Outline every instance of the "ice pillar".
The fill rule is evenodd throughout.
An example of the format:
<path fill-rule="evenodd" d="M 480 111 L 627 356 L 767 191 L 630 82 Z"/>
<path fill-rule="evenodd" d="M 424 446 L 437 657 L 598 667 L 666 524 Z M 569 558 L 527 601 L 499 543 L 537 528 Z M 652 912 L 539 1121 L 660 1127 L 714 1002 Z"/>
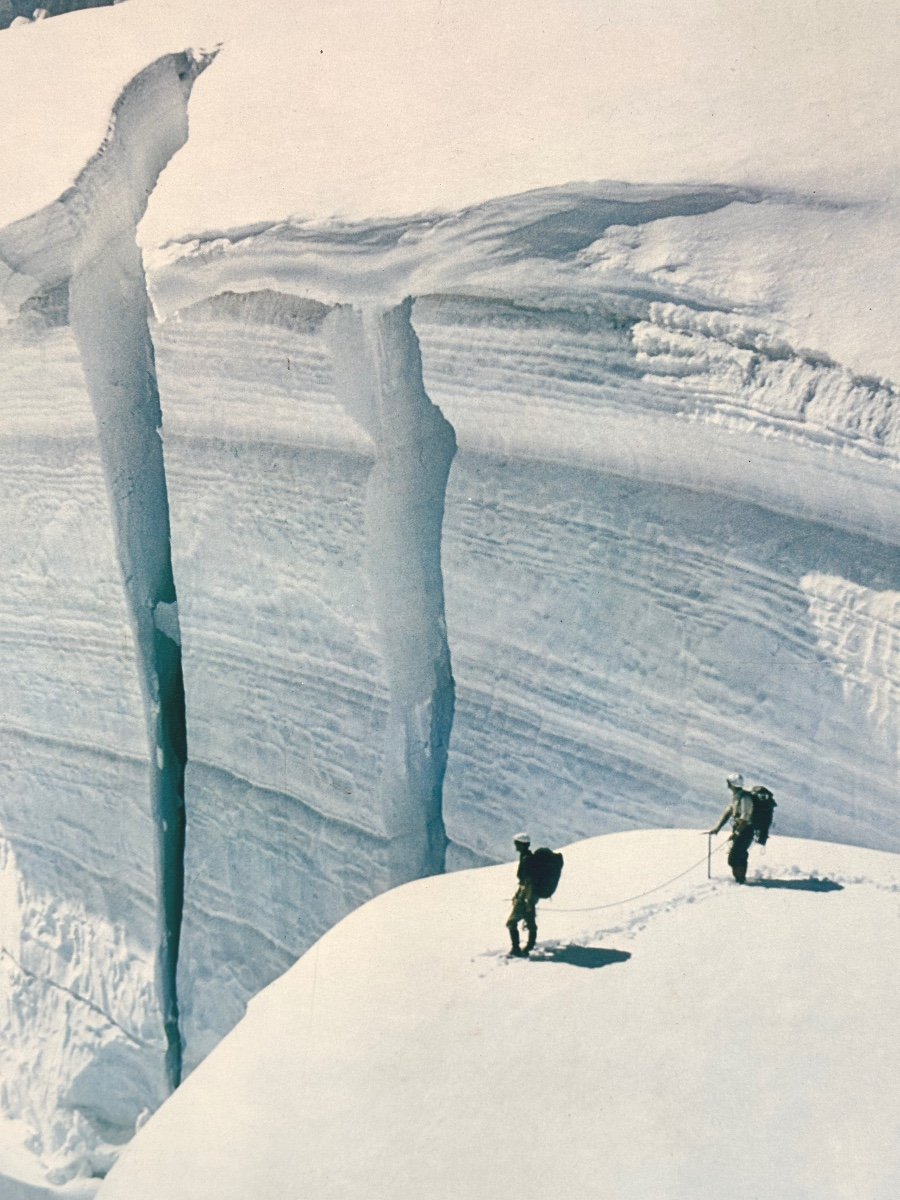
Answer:
<path fill-rule="evenodd" d="M 367 570 L 376 618 L 379 626 L 390 698 L 383 772 L 376 811 L 381 833 L 389 841 L 391 873 L 395 881 L 443 871 L 446 840 L 442 812 L 442 792 L 454 706 L 454 687 L 447 636 L 441 563 L 441 536 L 446 485 L 456 446 L 455 432 L 425 392 L 419 343 L 411 324 L 411 299 L 392 309 L 338 307 L 328 319 L 336 386 L 341 403 L 373 439 L 375 462 L 368 481 L 366 502 Z"/>

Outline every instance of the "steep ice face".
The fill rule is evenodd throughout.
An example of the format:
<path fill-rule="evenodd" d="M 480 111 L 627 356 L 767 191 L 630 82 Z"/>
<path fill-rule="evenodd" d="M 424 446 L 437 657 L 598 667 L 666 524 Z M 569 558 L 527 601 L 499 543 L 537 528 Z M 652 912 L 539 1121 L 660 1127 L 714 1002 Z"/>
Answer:
<path fill-rule="evenodd" d="M 183 646 L 190 745 L 184 927 L 177 981 L 188 1065 L 194 1065 L 240 1017 L 247 999 L 357 902 L 404 876 L 439 868 L 446 823 L 452 866 L 504 857 L 511 827 L 531 824 L 552 841 L 640 824 L 706 824 L 732 764 L 761 773 L 779 795 L 779 830 L 899 845 L 891 816 L 897 759 L 888 740 L 872 740 L 869 698 L 845 686 L 804 581 L 817 574 L 842 578 L 869 595 L 898 590 L 894 387 L 795 346 L 780 321 L 669 288 L 629 266 L 598 271 L 590 238 L 626 224 L 638 241 L 647 221 L 712 219 L 734 193 L 672 190 L 632 195 L 592 188 L 514 199 L 446 222 L 360 227 L 347 236 L 286 226 L 170 249 L 150 283 L 170 319 L 152 329 L 166 423 L 166 468 L 179 599 L 158 588 L 153 632 Z M 29 317 L 55 336 L 76 286 L 35 301 Z M 413 282 L 432 293 L 395 308 L 383 306 L 395 287 Z M 879 685 L 878 724 L 896 721 L 895 699 Z M 98 355 L 92 379 L 101 403 L 111 385 Z M 104 270 L 77 297 L 109 294 Z M 854 628 L 868 615 L 849 605 L 839 619 Z M 328 308 L 344 291 L 352 304 Z"/>
<path fill-rule="evenodd" d="M 157 963 L 159 882 L 154 861 L 157 830 L 148 802 L 151 785 L 145 717 L 93 423 L 75 346 L 68 330 L 6 330 L 0 338 L 5 366 L 23 354 L 30 367 L 1 378 L 3 445 L 0 498 L 5 534 L 0 547 L 3 574 L 2 641 L 7 666 L 3 674 L 0 784 L 5 884 L 11 904 L 5 906 L 0 991 L 0 1051 L 3 1111 L 25 1121 L 39 1156 L 59 1180 L 79 1170 L 103 1173 L 142 1111 L 156 1108 L 168 1091 Z"/>
<path fill-rule="evenodd" d="M 158 831 L 157 876 L 159 880 L 160 924 L 158 973 L 168 1048 L 168 1070 L 173 1086 L 180 1080 L 180 1041 L 175 980 L 183 894 L 184 769 L 187 755 L 180 643 L 170 552 L 168 502 L 160 434 L 161 419 L 146 312 L 146 297 L 139 254 L 131 236 L 124 232 L 104 253 L 75 274 L 70 285 L 70 320 L 91 398 L 112 509 L 117 551 L 132 623 L 146 715 L 152 810 Z"/>
<path fill-rule="evenodd" d="M 23 881 L 22 926 L 17 941 L 29 945 L 33 920 L 53 947 L 39 954 L 14 955 L 7 1023 L 16 1028 L 25 995 L 37 987 L 66 994 L 63 1002 L 45 1006 L 42 1025 L 13 1040 L 25 1062 L 49 1036 L 47 1022 L 73 1024 L 72 1007 L 89 1009 L 89 1022 L 116 1026 L 107 1047 L 58 1033 L 59 1076 L 55 1085 L 33 1072 L 37 1084 L 57 1093 L 39 1098 L 31 1093 L 24 1064 L 7 1108 L 26 1112 L 42 1135 L 42 1153 L 61 1158 L 60 1170 L 103 1169 L 101 1144 L 127 1137 L 137 1115 L 180 1079 L 181 1053 L 175 980 L 182 901 L 183 833 L 184 705 L 158 401 L 143 272 L 133 232 L 161 168 L 186 137 L 186 103 L 191 84 L 206 61 L 186 53 L 163 58 L 139 75 L 116 104 L 106 140 L 70 190 L 44 210 L 0 231 L 0 253 L 19 300 L 27 289 L 33 297 L 18 325 L 5 332 L 10 360 L 43 351 L 51 383 L 76 346 L 82 379 L 93 409 L 102 468 L 111 511 L 115 551 L 136 658 L 145 736 L 136 756 L 131 727 L 126 748 L 112 738 L 112 754 L 132 753 L 132 772 L 143 785 L 150 827 L 141 822 L 140 834 L 151 839 L 135 856 L 148 873 L 150 911 L 123 934 L 114 886 L 105 904 L 83 904 L 93 891 L 73 869 L 29 860 L 18 840 L 55 841 L 46 817 L 24 822 L 12 811 L 4 822 Z M 120 970 L 116 955 L 136 952 L 153 987 L 137 989 L 136 1011 L 123 1021 L 113 1017 L 122 1001 L 106 991 Z M 41 723 L 26 719 L 19 728 L 6 726 L 6 736 L 20 741 L 10 756 L 18 771 L 40 779 L 40 767 L 24 767 L 27 753 L 40 757 Z M 146 1078 L 129 1092 L 103 1082 L 118 1075 L 127 1058 L 137 1059 Z M 127 836 L 104 837 L 115 874 L 125 866 Z M 59 956 L 71 955 L 75 946 L 75 987 L 59 980 Z M 103 795 L 128 829 L 132 798 Z M 41 449 L 12 431 L 11 447 L 26 460 Z M 19 400 L 15 379 L 7 395 L 12 406 Z M 91 577 L 79 561 L 72 574 Z M 78 936 L 96 921 L 99 932 Z M 17 786 L 6 798 L 15 807 Z"/>
<path fill-rule="evenodd" d="M 440 548 L 444 490 L 455 447 L 454 433 L 425 393 L 409 303 L 388 312 L 327 309 L 272 292 L 222 297 L 154 330 L 167 420 L 167 459 L 172 501 L 175 566 L 180 585 L 189 739 L 186 895 L 179 987 L 187 1060 L 194 1065 L 239 1017 L 250 994 L 281 971 L 314 937 L 367 897 L 395 883 L 443 869 L 445 838 L 440 800 L 453 712 L 453 688 L 444 614 Z"/>
<path fill-rule="evenodd" d="M 816 205 L 717 188 L 636 188 L 598 184 L 514 197 L 450 216 L 346 225 L 291 222 L 181 243 L 148 255 L 161 377 L 185 643 L 191 761 L 185 947 L 178 983 L 192 1065 L 238 1017 L 245 999 L 351 904 L 393 877 L 388 850 L 417 791 L 416 823 L 433 821 L 447 710 L 410 725 L 421 696 L 454 697 L 455 718 L 441 806 L 452 867 L 505 857 L 511 827 L 536 826 L 551 841 L 638 825 L 707 824 L 732 761 L 764 777 L 781 797 L 779 829 L 857 842 L 900 845 L 891 807 L 897 759 L 882 737 L 862 764 L 872 718 L 824 656 L 803 581 L 813 572 L 837 572 L 863 589 L 897 588 L 896 388 L 802 347 L 796 327 L 712 267 L 719 245 L 694 264 L 706 283 L 642 270 L 622 249 L 674 223 L 681 237 L 707 221 L 776 229 L 786 214 L 820 222 Z M 441 689 L 444 627 L 438 567 L 447 593 L 447 641 L 456 661 L 454 693 Z M 415 346 L 402 307 L 385 307 L 401 288 L 412 288 Z M 268 866 L 291 828 L 291 849 L 274 881 Z M 440 488 L 452 446 L 448 420 L 459 443 L 442 502 Z M 828 217 L 839 231 L 848 213 L 836 208 Z M 253 564 L 237 581 L 233 561 Z"/>
<path fill-rule="evenodd" d="M 892 803 L 897 767 L 897 554 L 893 547 L 735 500 L 553 464 L 504 459 L 460 451 L 451 477 L 443 542 L 449 635 L 457 684 L 457 714 L 445 787 L 445 813 L 454 864 L 503 858 L 514 827 L 541 828 L 543 840 L 562 842 L 574 831 L 675 825 L 703 828 L 725 797 L 724 775 L 736 766 L 773 788 L 779 800 L 777 832 L 900 849 L 900 831 Z M 812 572 L 842 573 L 842 587 L 831 592 Z"/>

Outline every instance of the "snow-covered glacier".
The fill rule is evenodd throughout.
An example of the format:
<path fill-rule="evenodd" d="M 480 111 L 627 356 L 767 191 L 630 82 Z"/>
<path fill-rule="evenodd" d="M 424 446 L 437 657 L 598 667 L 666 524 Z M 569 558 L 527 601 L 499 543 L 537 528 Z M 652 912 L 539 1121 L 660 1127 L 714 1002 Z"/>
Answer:
<path fill-rule="evenodd" d="M 57 70 L 61 102 L 15 114 L 0 148 L 0 411 L 3 553 L 0 632 L 6 652 L 0 723 L 3 973 L 0 1099 L 56 1179 L 105 1171 L 136 1125 L 239 1019 L 248 1000 L 354 906 L 408 878 L 505 859 L 514 827 L 552 843 L 655 825 L 704 828 L 724 800 L 723 775 L 736 766 L 774 788 L 779 832 L 900 851 L 895 803 L 900 687 L 900 355 L 890 327 L 900 287 L 900 223 L 885 147 L 860 135 L 860 112 L 887 128 L 897 105 L 860 72 L 844 88 L 845 121 L 822 118 L 829 78 L 866 49 L 836 10 L 813 59 L 767 57 L 791 19 L 777 8 L 748 66 L 742 15 L 693 14 L 696 60 L 631 76 L 625 65 L 676 36 L 673 17 L 649 3 L 600 27 L 582 5 L 420 5 L 385 23 L 363 1 L 307 10 L 136 1 L 0 34 L 8 87 Z M 90 70 L 73 50 L 101 34 L 110 52 Z M 698 146 L 694 123 L 713 98 L 722 108 Z M 645 107 L 650 94 L 672 101 L 655 127 Z M 757 135 L 780 102 L 793 121 Z M 798 79 L 830 66 L 801 98 Z"/>

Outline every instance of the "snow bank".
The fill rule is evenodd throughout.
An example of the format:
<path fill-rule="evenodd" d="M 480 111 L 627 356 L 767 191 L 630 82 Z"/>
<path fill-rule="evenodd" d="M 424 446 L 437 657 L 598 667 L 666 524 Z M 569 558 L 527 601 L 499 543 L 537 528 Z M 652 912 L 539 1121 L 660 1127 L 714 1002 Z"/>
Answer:
<path fill-rule="evenodd" d="M 464 0 L 448 7 L 433 0 L 393 8 L 391 21 L 365 0 L 303 6 L 280 0 L 262 6 L 134 0 L 116 10 L 79 13 L 9 33 L 0 50 L 10 95 L 30 95 L 35 68 L 51 66 L 57 86 L 39 105 L 16 107 L 10 115 L 32 156 L 27 179 L 15 171 L 18 216 L 56 198 L 98 146 L 113 101 L 133 74 L 164 52 L 225 42 L 225 53 L 196 96 L 193 145 L 174 168 L 154 203 L 154 240 L 290 217 L 369 217 L 461 207 L 497 196 L 576 179 L 767 181 L 779 185 L 820 186 L 826 175 L 834 188 L 869 191 L 896 181 L 896 147 L 883 133 L 897 125 L 897 97 L 881 82 L 897 70 L 897 32 L 890 6 L 876 0 L 858 6 L 760 3 L 727 9 L 709 0 L 678 13 L 656 0 L 600 8 L 572 0 L 523 6 L 502 0 L 488 7 Z M 70 48 L 76 40 L 99 41 L 105 50 L 88 64 Z M 236 121 L 255 134 L 232 151 Z M 16 167 L 14 142 L 5 150 Z M 2 224 L 14 218 L 4 204 Z M 11 179 L 4 160 L 0 178 Z"/>
<path fill-rule="evenodd" d="M 28 95 L 30 80 L 50 70 L 57 86 L 43 105 L 9 109 L 10 136 L 0 140 L 0 227 L 61 196 L 101 143 L 113 102 L 137 72 L 168 51 L 225 48 L 194 94 L 191 144 L 175 159 L 155 193 L 141 234 L 146 249 L 241 231 L 241 239 L 283 222 L 318 229 L 418 213 L 457 212 L 503 196 L 578 180 L 625 179 L 635 183 L 712 181 L 851 204 L 851 215 L 830 230 L 827 204 L 806 229 L 793 229 L 790 212 L 762 234 L 763 253 L 779 275 L 802 276 L 796 258 L 812 255 L 812 272 L 801 298 L 828 313 L 828 334 L 846 327 L 845 292 L 884 298 L 896 290 L 896 147 L 883 133 L 898 124 L 898 98 L 880 82 L 899 66 L 900 46 L 890 6 L 876 0 L 858 6 L 762 3 L 726 10 L 710 0 L 677 14 L 657 0 L 596 10 L 578 0 L 523 6 L 504 0 L 486 7 L 469 0 L 404 4 L 389 22 L 366 0 L 302 7 L 284 0 L 253 9 L 246 5 L 135 0 L 114 10 L 79 13 L 12 32 L 0 44 L 0 66 L 11 95 Z M 73 48 L 81 40 L 102 42 L 106 53 L 89 64 Z M 856 305 L 854 335 L 888 304 Z M 880 233 L 872 229 L 861 203 L 881 208 Z M 822 323 L 812 348 L 830 349 Z M 234 149 L 237 128 L 254 131 Z"/>
<path fill-rule="evenodd" d="M 552 1190 L 624 1200 L 775 1196 L 888 1200 L 900 1177 L 896 1140 L 898 1044 L 893 972 L 900 865 L 894 856 L 781 838 L 753 853 L 749 887 L 726 882 L 721 843 L 713 856 L 714 878 L 706 881 L 705 839 L 689 832 L 646 832 L 598 839 L 568 847 L 562 885 L 553 900 L 539 906 L 539 949 L 530 961 L 507 959 L 504 923 L 515 874 L 511 865 L 408 884 L 364 906 L 319 941 L 291 971 L 252 1002 L 247 1017 L 137 1136 L 100 1190 L 101 1200 L 223 1200 L 308 1194 L 320 1197 L 539 1197 Z"/>
<path fill-rule="evenodd" d="M 365 0 L 345 0 L 329 6 L 272 3 L 247 15 L 233 5 L 222 18 L 226 48 L 217 70 L 198 91 L 192 116 L 195 136 L 156 194 L 146 229 L 147 243 L 289 218 L 354 220 L 462 208 L 491 198 L 576 180 L 767 182 L 771 185 L 845 187 L 854 193 L 895 186 L 896 149 L 883 134 L 897 123 L 897 99 L 880 81 L 897 68 L 900 46 L 889 6 L 875 0 L 850 13 L 839 3 L 727 7 L 708 0 L 677 12 L 656 0 L 597 6 L 573 0 L 518 5 L 508 0 L 485 6 L 474 0 L 407 2 L 393 7 L 391 21 Z M 235 115 L 254 135 L 236 156 L 229 146 Z"/>

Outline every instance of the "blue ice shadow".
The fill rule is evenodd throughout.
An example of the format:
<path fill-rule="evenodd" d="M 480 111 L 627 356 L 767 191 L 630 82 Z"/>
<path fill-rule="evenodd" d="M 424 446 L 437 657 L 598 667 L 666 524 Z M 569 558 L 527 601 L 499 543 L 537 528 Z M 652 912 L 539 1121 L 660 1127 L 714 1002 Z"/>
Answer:
<path fill-rule="evenodd" d="M 816 892 L 833 892 L 843 890 L 843 885 L 833 880 L 811 877 L 806 879 L 796 879 L 784 880 L 768 878 L 756 879 L 747 882 L 755 887 L 770 888 Z"/>
<path fill-rule="evenodd" d="M 531 961 L 561 963 L 589 969 L 596 969 L 617 963 L 625 962 L 631 958 L 631 953 L 612 949 L 589 947 L 572 944 L 565 946 L 549 946 L 531 954 Z"/>

